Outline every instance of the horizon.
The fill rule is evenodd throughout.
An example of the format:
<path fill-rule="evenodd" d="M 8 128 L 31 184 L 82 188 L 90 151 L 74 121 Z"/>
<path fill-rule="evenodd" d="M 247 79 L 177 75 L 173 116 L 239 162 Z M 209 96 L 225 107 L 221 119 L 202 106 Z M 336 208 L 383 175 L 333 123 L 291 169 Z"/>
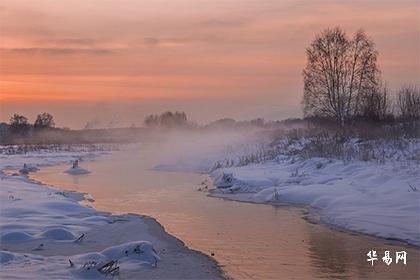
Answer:
<path fill-rule="evenodd" d="M 361 27 L 374 41 L 379 52 L 378 63 L 382 71 L 382 77 L 392 94 L 403 84 L 419 85 L 420 67 L 420 26 L 418 17 L 420 6 L 419 1 L 354 1 L 350 3 L 337 3 L 333 1 L 191 1 L 187 0 L 171 1 L 107 1 L 98 6 L 98 1 L 65 3 L 53 1 L 4 1 L 0 6 L 2 40 L 1 45 L 1 122 L 7 122 L 13 113 L 26 115 L 32 123 L 38 113 L 49 112 L 54 116 L 58 127 L 83 128 L 88 121 L 118 122 L 119 126 L 141 125 L 146 115 L 169 110 L 186 112 L 189 119 L 201 124 L 225 117 L 241 120 L 260 118 L 276 120 L 302 116 L 301 102 L 303 91 L 302 71 L 306 62 L 306 49 L 317 34 L 326 28 L 341 26 L 350 36 Z"/>

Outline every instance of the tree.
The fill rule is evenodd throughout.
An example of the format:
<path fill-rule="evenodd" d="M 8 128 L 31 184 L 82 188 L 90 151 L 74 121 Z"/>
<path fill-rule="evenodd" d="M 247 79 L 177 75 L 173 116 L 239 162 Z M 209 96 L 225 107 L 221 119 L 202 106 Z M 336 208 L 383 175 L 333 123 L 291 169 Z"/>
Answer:
<path fill-rule="evenodd" d="M 376 63 L 378 54 L 374 47 L 373 41 L 367 36 L 363 30 L 357 31 L 352 39 L 349 39 L 344 31 L 337 27 L 333 29 L 328 29 L 318 34 L 307 50 L 307 65 L 303 71 L 304 85 L 304 95 L 303 99 L 304 113 L 306 117 L 327 117 L 334 118 L 341 126 L 350 121 L 356 116 L 361 116 L 366 109 L 366 100 L 373 99 L 372 96 L 378 94 L 378 89 L 380 82 L 380 72 Z"/>
<path fill-rule="evenodd" d="M 158 126 L 159 124 L 159 117 L 156 115 L 152 115 L 154 114 L 147 116 L 144 121 L 144 123 L 146 126 L 151 127 Z"/>
<path fill-rule="evenodd" d="M 250 121 L 250 123 L 251 125 L 260 127 L 264 126 L 265 120 L 262 118 L 257 118 Z"/>
<path fill-rule="evenodd" d="M 416 120 L 420 119 L 420 91 L 417 87 L 408 85 L 402 87 L 397 94 L 397 98 L 396 105 L 398 111 L 401 118 L 408 120 Z"/>
<path fill-rule="evenodd" d="M 387 88 L 378 86 L 375 90 L 365 96 L 361 105 L 361 111 L 358 116 L 365 120 L 382 121 L 391 118 L 393 118 L 391 104 Z"/>
<path fill-rule="evenodd" d="M 187 117 L 185 113 L 183 112 L 177 112 L 173 113 L 170 111 L 162 113 L 159 117 L 159 122 L 161 126 L 170 127 L 177 127 L 182 126 L 187 124 Z"/>
<path fill-rule="evenodd" d="M 25 127 L 29 126 L 28 119 L 24 116 L 18 114 L 14 114 L 10 119 L 10 126 L 14 128 L 18 128 Z"/>
<path fill-rule="evenodd" d="M 38 129 L 51 128 L 55 126 L 55 123 L 51 114 L 45 112 L 41 114 L 38 114 L 36 120 L 34 124 L 34 127 Z"/>
<path fill-rule="evenodd" d="M 166 127 L 176 127 L 185 126 L 188 124 L 187 117 L 185 113 L 186 112 L 176 112 L 174 113 L 170 111 L 168 111 L 158 115 L 153 115 L 153 114 L 146 117 L 144 121 L 144 124 L 149 127 L 155 127 L 159 126 Z"/>
<path fill-rule="evenodd" d="M 28 120 L 25 116 L 17 114 L 14 114 L 10 119 L 9 123 L 11 128 L 12 132 L 17 133 L 22 133 L 26 132 L 29 128 L 30 126 L 28 122 Z"/>

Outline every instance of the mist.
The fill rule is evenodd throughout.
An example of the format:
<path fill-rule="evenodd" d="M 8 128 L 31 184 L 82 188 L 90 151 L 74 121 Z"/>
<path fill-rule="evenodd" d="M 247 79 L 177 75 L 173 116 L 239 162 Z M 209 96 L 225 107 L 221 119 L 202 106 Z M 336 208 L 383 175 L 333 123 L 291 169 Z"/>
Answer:
<path fill-rule="evenodd" d="M 193 171 L 206 172 L 211 169 L 216 162 L 221 159 L 236 158 L 242 154 L 250 153 L 256 150 L 268 141 L 267 137 L 262 135 L 263 128 L 252 128 L 250 129 L 243 129 L 231 131 L 227 129 L 207 130 L 202 129 L 194 131 L 175 131 L 159 133 L 153 141 L 142 143 L 140 150 L 148 150 L 153 156 L 153 161 L 158 164 L 154 167 L 159 170 L 170 171 Z"/>

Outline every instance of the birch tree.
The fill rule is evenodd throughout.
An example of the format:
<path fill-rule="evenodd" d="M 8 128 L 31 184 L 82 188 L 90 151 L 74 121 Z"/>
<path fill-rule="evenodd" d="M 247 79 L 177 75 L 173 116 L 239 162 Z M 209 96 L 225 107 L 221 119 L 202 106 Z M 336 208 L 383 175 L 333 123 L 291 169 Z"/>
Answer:
<path fill-rule="evenodd" d="M 380 73 L 377 63 L 378 52 L 375 49 L 374 42 L 367 36 L 363 30 L 357 31 L 353 38 L 349 39 L 344 31 L 337 27 L 333 29 L 327 29 L 317 35 L 315 39 L 306 51 L 307 55 L 307 64 L 303 71 L 304 85 L 304 91 L 303 102 L 305 116 L 312 116 L 329 117 L 333 118 L 342 125 L 350 121 L 356 116 L 362 115 L 368 108 L 364 107 L 369 105 L 367 100 L 372 100 L 372 95 L 380 94 Z"/>

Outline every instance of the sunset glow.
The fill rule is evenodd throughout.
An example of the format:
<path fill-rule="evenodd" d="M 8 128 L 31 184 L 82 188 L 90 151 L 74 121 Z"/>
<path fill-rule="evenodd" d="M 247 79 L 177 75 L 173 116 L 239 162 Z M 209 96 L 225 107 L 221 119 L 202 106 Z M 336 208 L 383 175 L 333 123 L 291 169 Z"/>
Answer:
<path fill-rule="evenodd" d="M 420 0 L 19 0 L 0 0 L 0 279 L 186 279 L 209 280 L 242 279 L 420 279 Z"/>
<path fill-rule="evenodd" d="M 305 64 L 305 49 L 318 31 L 326 27 L 340 26 L 352 33 L 361 27 L 373 38 L 380 53 L 379 61 L 384 79 L 391 91 L 397 89 L 402 82 L 419 84 L 420 69 L 419 60 L 420 6 L 418 1 L 351 1 L 345 2 L 325 1 L 192 1 L 187 0 L 161 1 L 25 1 L 3 0 L 0 6 L 1 38 L 1 121 L 6 121 L 14 111 L 33 118 L 37 113 L 47 111 L 53 113 L 59 126 L 83 127 L 87 120 L 105 116 L 114 116 L 123 124 L 141 124 L 145 114 L 166 110 L 184 110 L 194 121 L 205 122 L 224 116 L 247 119 L 258 117 L 276 119 L 292 116 L 301 116 L 302 80 L 301 72 Z M 103 111 L 97 108 L 109 108 L 113 109 Z"/>

